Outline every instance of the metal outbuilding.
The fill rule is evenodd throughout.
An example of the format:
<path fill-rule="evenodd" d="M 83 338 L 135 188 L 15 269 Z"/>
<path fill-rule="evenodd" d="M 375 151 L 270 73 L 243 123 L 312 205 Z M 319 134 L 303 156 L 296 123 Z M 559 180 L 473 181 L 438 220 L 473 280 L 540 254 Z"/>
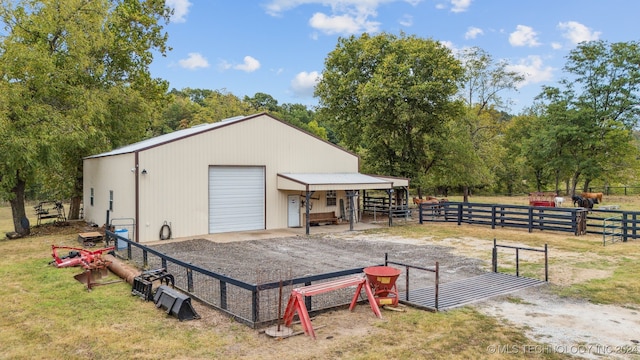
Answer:
<path fill-rule="evenodd" d="M 86 220 L 99 224 L 121 225 L 129 229 L 129 237 L 139 242 L 155 241 L 162 237 L 162 229 L 169 226 L 173 238 L 188 237 L 206 234 L 305 226 L 309 226 L 309 213 L 333 212 L 342 219 L 349 220 L 341 204 L 347 204 L 346 209 L 354 209 L 353 200 L 361 189 L 391 189 L 395 187 L 408 187 L 408 179 L 359 174 L 359 159 L 356 155 L 265 113 L 234 117 L 215 123 L 205 124 L 159 136 L 104 153 L 84 158 L 84 214 Z"/>

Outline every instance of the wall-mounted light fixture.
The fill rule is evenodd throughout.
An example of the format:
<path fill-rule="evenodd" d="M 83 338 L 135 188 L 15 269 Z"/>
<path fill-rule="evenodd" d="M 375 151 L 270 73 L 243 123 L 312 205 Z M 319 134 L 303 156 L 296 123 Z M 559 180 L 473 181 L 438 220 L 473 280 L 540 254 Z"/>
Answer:
<path fill-rule="evenodd" d="M 143 174 L 141 175 L 146 175 L 147 174 L 147 170 L 145 169 L 143 169 L 141 173 Z"/>

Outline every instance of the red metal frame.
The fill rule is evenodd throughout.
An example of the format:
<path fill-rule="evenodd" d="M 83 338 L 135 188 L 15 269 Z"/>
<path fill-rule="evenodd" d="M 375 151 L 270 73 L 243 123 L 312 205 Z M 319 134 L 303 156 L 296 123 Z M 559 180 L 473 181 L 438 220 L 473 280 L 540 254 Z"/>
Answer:
<path fill-rule="evenodd" d="M 115 246 L 108 247 L 92 251 L 81 248 L 76 248 L 72 247 L 52 245 L 52 254 L 56 267 L 60 268 L 69 267 L 80 266 L 87 270 L 91 270 L 100 267 L 106 266 L 105 262 L 101 257 L 103 253 L 115 250 Z M 72 257 L 67 257 L 63 259 L 58 256 L 58 250 L 62 249 L 76 251 L 80 256 Z"/>
<path fill-rule="evenodd" d="M 555 197 L 558 195 L 554 192 L 533 192 L 529 194 L 529 206 L 548 207 L 555 207 Z"/>
<path fill-rule="evenodd" d="M 304 300 L 304 296 L 311 296 L 335 290 L 357 285 L 357 288 L 352 299 L 349 309 L 351 312 L 356 305 L 363 286 L 364 287 L 371 309 L 378 318 L 383 318 L 375 298 L 369 280 L 365 277 L 359 275 L 354 277 L 344 278 L 298 288 L 292 290 L 283 319 L 286 326 L 290 326 L 293 320 L 295 313 L 297 312 L 305 334 L 315 339 L 316 337 Z"/>

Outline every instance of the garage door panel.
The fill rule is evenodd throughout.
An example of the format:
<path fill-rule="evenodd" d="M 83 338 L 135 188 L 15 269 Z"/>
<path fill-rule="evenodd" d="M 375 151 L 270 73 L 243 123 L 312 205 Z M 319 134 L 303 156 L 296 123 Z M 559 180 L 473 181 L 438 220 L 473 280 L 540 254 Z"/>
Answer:
<path fill-rule="evenodd" d="M 265 217 L 265 176 L 263 167 L 210 167 L 209 174 L 209 233 L 215 233 L 236 231 L 257 230 L 264 229 Z"/>

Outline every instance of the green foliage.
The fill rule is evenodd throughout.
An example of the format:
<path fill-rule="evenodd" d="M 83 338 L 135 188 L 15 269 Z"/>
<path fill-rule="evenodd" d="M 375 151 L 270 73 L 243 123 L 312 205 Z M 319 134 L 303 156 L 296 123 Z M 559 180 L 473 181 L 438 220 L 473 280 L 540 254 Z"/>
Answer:
<path fill-rule="evenodd" d="M 164 55 L 167 35 L 162 33 L 161 21 L 167 21 L 170 13 L 161 1 L 110 0 L 92 1 L 80 0 L 23 1 L 3 1 L 0 17 L 6 31 L 0 43 L 0 87 L 2 99 L 0 137 L 12 140 L 0 144 L 0 173 L 5 174 L 0 181 L 2 199 L 14 199 L 14 218 L 23 216 L 24 193 L 16 184 L 26 183 L 30 188 L 37 180 L 52 179 L 41 183 L 46 193 L 80 199 L 82 183 L 82 157 L 139 140 L 145 135 L 153 109 L 162 103 L 166 89 L 165 81 L 151 78 L 148 69 L 154 49 Z"/>
<path fill-rule="evenodd" d="M 458 116 L 462 105 L 453 98 L 458 89 L 457 84 L 463 74 L 461 66 L 448 49 L 438 42 L 405 35 L 396 36 L 384 33 L 373 37 L 365 33 L 359 37 L 340 38 L 336 47 L 326 58 L 322 79 L 315 89 L 320 102 L 319 116 L 321 122 L 325 122 L 331 126 L 344 146 L 362 156 L 364 161 L 363 170 L 375 173 L 416 178 L 428 170 L 439 152 L 429 148 L 429 139 L 442 137 L 446 130 L 446 123 Z"/>
<path fill-rule="evenodd" d="M 640 71 L 637 66 L 640 55 L 640 49 L 637 42 L 619 43 L 610 44 L 603 41 L 594 41 L 581 44 L 569 54 L 565 70 L 572 76 L 571 80 L 562 80 L 563 89 L 548 87 L 544 88 L 538 98 L 544 105 L 540 115 L 542 123 L 541 132 L 533 145 L 544 150 L 548 170 L 554 173 L 557 184 L 560 179 L 570 179 L 572 185 L 571 192 L 575 192 L 579 181 L 584 178 L 583 190 L 587 190 L 591 181 L 604 178 L 621 179 L 625 177 L 623 169 L 630 167 L 637 168 L 637 150 L 632 137 L 632 130 L 637 124 L 640 109 L 635 105 L 639 102 Z"/>

